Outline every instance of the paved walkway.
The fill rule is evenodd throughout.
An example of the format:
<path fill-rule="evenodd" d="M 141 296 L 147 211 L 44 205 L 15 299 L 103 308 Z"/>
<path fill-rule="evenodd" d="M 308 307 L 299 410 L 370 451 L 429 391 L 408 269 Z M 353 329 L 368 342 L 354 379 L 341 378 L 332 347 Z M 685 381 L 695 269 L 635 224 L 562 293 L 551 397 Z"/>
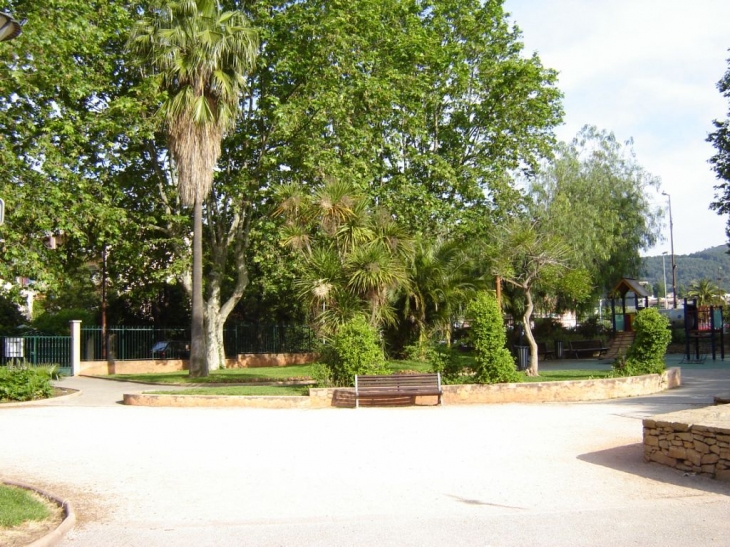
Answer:
<path fill-rule="evenodd" d="M 32 483 L 72 500 L 81 521 L 61 545 L 66 547 L 107 546 L 347 545 L 618 546 L 727 545 L 730 537 L 730 485 L 707 478 L 687 475 L 642 460 L 640 417 L 710 404 L 715 393 L 730 392 L 730 363 L 710 363 L 683 367 L 683 388 L 654 396 L 597 403 L 300 410 L 126 407 L 118 403 L 122 394 L 149 389 L 145 386 L 84 378 L 67 378 L 61 385 L 83 389 L 81 396 L 0 410 L 0 469 L 4 476 Z"/>

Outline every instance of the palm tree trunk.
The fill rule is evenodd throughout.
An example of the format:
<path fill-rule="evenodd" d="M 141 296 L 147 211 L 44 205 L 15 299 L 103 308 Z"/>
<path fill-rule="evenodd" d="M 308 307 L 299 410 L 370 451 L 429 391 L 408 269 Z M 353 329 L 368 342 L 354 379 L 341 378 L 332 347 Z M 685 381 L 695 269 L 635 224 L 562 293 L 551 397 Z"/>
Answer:
<path fill-rule="evenodd" d="M 204 322 L 203 277 L 202 254 L 202 200 L 197 196 L 194 205 L 193 252 L 192 301 L 191 346 L 189 373 L 191 377 L 208 377 L 208 371 Z"/>

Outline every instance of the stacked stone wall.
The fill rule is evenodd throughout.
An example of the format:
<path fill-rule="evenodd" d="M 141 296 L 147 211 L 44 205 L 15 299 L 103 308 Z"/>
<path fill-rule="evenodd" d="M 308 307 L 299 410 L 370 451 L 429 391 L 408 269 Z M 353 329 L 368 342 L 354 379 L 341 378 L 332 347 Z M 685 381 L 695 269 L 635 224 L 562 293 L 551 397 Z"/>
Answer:
<path fill-rule="evenodd" d="M 651 417 L 643 420 L 643 438 L 645 461 L 654 462 L 684 471 L 711 476 L 719 480 L 730 481 L 730 404 L 689 410 Z"/>

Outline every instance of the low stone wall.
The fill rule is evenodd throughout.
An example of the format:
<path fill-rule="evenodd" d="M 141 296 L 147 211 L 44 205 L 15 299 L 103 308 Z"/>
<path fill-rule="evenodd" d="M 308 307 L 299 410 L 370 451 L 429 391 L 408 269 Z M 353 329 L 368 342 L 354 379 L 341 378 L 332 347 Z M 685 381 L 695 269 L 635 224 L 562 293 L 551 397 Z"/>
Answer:
<path fill-rule="evenodd" d="M 295 408 L 310 408 L 310 402 L 309 397 L 303 396 L 222 396 L 200 395 L 176 395 L 173 391 L 169 394 L 123 394 L 123 404 L 134 406 L 179 407 L 237 407 L 278 409 Z"/>
<path fill-rule="evenodd" d="M 550 402 L 571 402 L 601 400 L 639 396 L 660 392 L 681 385 L 681 371 L 677 366 L 666 370 L 662 375 L 652 375 L 618 378 L 558 382 L 516 383 L 488 385 L 471 384 L 443 386 L 443 404 L 541 403 Z M 354 406 L 354 388 L 310 388 L 310 399 L 312 408 L 321 408 L 333 406 Z M 435 404 L 436 397 L 411 397 L 409 401 L 403 400 L 403 404 Z"/>
<path fill-rule="evenodd" d="M 574 381 L 484 385 L 443 385 L 443 403 L 456 405 L 471 404 L 568 402 L 601 400 L 646 395 L 677 387 L 681 384 L 681 372 L 679 368 L 670 368 L 662 374 L 620 378 Z M 284 396 L 200 396 L 168 394 L 158 395 L 124 395 L 124 404 L 143 406 L 231 406 L 269 408 L 319 408 L 340 407 L 351 408 L 355 406 L 354 388 L 310 388 L 310 397 Z M 361 406 L 406 405 L 434 405 L 438 402 L 436 396 L 402 396 L 386 401 L 361 401 Z"/>
<path fill-rule="evenodd" d="M 188 360 L 147 360 L 106 362 L 108 361 L 81 361 L 80 366 L 80 375 L 101 376 L 113 374 L 138 374 L 181 371 L 188 370 Z M 316 360 L 317 354 L 311 353 L 304 353 L 300 354 L 240 354 L 235 358 L 226 360 L 226 368 L 243 368 L 266 367 L 295 365 L 312 363 Z"/>
<path fill-rule="evenodd" d="M 654 462 L 684 471 L 707 475 L 723 481 L 730 481 L 730 405 L 718 405 L 705 408 L 685 410 L 651 417 L 643 420 L 643 433 L 644 457 L 647 462 Z"/>
<path fill-rule="evenodd" d="M 239 354 L 236 359 L 228 359 L 226 364 L 227 368 L 245 368 L 268 367 L 280 367 L 292 365 L 300 365 L 312 363 L 317 360 L 318 354 L 314 353 L 301 353 L 297 354 Z"/>

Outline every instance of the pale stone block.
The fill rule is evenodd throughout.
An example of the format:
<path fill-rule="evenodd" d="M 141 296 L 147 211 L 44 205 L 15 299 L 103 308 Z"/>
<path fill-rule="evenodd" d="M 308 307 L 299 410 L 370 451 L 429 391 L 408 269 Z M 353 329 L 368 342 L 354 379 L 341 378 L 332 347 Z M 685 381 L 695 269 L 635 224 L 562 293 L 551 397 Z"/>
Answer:
<path fill-rule="evenodd" d="M 704 465 L 702 466 L 701 467 L 701 472 L 713 475 L 715 474 L 715 466 L 713 465 Z"/>
<path fill-rule="evenodd" d="M 703 454 L 705 454 L 709 453 L 709 447 L 708 445 L 704 443 L 699 441 L 695 441 L 694 446 L 695 446 L 695 450 Z"/>
<path fill-rule="evenodd" d="M 686 459 L 690 461 L 693 465 L 698 466 L 702 463 L 701 462 L 702 455 L 696 451 L 692 449 L 688 449 L 687 451 L 686 449 Z"/>
<path fill-rule="evenodd" d="M 651 460 L 660 464 L 665 465 L 672 467 L 675 467 L 677 463 L 676 459 L 670 457 L 660 452 L 656 452 L 651 455 Z"/>
<path fill-rule="evenodd" d="M 718 462 L 719 460 L 719 456 L 715 454 L 706 454 L 702 456 L 701 464 L 702 463 L 703 465 L 708 464 L 714 464 Z"/>
<path fill-rule="evenodd" d="M 671 446 L 668 452 L 669 457 L 682 460 L 687 459 L 686 450 L 682 447 Z"/>
<path fill-rule="evenodd" d="M 677 436 L 680 439 L 684 441 L 692 441 L 694 436 L 690 433 L 684 432 L 682 433 L 678 433 Z"/>
<path fill-rule="evenodd" d="M 658 446 L 659 444 L 659 440 L 657 437 L 653 436 L 645 436 L 644 440 L 644 444 L 650 446 Z"/>

